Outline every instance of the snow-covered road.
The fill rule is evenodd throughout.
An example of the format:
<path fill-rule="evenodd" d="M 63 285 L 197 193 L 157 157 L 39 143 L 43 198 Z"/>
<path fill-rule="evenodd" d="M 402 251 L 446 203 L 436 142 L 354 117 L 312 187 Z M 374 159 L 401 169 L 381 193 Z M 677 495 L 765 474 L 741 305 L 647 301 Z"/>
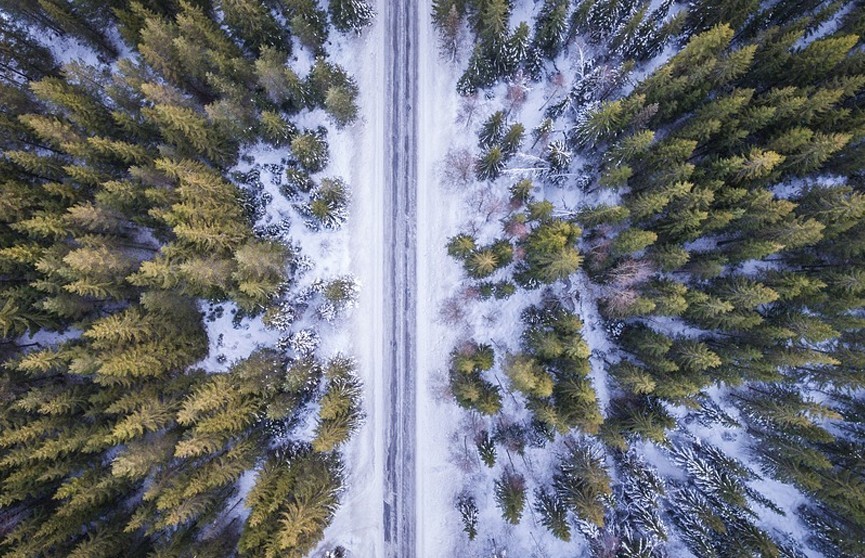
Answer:
<path fill-rule="evenodd" d="M 385 48 L 384 147 L 385 163 L 384 198 L 384 346 L 385 354 L 382 386 L 385 392 L 387 418 L 384 423 L 385 445 L 384 531 L 386 555 L 395 558 L 415 558 L 416 552 L 415 509 L 415 440 L 416 333 L 417 329 L 416 306 L 416 260 L 417 138 L 418 4 L 413 0 L 384 1 L 383 11 L 386 43 Z"/>

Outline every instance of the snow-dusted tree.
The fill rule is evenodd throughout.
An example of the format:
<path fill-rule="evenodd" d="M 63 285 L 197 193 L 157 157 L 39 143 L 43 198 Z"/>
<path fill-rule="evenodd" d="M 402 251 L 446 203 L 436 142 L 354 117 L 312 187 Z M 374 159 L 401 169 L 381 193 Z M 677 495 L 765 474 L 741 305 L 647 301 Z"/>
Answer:
<path fill-rule="evenodd" d="M 289 338 L 289 348 L 298 355 L 303 356 L 311 355 L 317 350 L 320 343 L 320 337 L 316 331 L 309 329 L 302 329 L 292 334 Z"/>
<path fill-rule="evenodd" d="M 535 22 L 535 28 L 533 42 L 533 46 L 540 50 L 547 59 L 554 59 L 562 47 L 564 42 L 569 13 L 569 0 L 545 0 L 542 9 Z"/>
<path fill-rule="evenodd" d="M 329 0 L 329 11 L 332 23 L 339 31 L 346 32 L 351 31 L 358 33 L 365 27 L 371 24 L 375 14 L 374 10 L 366 0 Z"/>
<path fill-rule="evenodd" d="M 326 321 L 331 321 L 338 317 L 341 313 L 355 305 L 360 291 L 359 285 L 354 277 L 349 275 L 340 277 L 327 282 L 322 282 L 320 291 L 325 301 L 318 308 L 319 313 Z"/>
<path fill-rule="evenodd" d="M 474 540 L 477 535 L 478 517 L 478 508 L 473 496 L 463 494 L 457 499 L 456 508 L 460 514 L 463 525 L 463 529 L 470 540 Z"/>
<path fill-rule="evenodd" d="M 316 131 L 306 131 L 295 136 L 291 143 L 291 150 L 297 160 L 304 169 L 312 173 L 320 171 L 326 166 L 329 160 L 328 147 L 323 129 Z"/>
<path fill-rule="evenodd" d="M 313 450 L 321 452 L 329 452 L 347 440 L 350 435 L 358 426 L 363 416 L 361 408 L 362 385 L 355 374 L 353 361 L 337 355 L 326 367 L 325 373 L 328 378 L 325 394 L 321 399 L 314 439 L 312 443 Z"/>
<path fill-rule="evenodd" d="M 583 440 L 569 444 L 568 452 L 563 458 L 553 479 L 553 486 L 559 499 L 578 517 L 597 526 L 603 526 L 605 522 L 605 511 L 604 498 L 612 493 L 610 477 L 606 470 L 604 456 L 600 447 Z"/>
<path fill-rule="evenodd" d="M 495 83 L 496 76 L 493 72 L 491 65 L 485 51 L 481 45 L 476 46 L 469 60 L 468 66 L 463 74 L 458 81 L 457 86 L 458 93 L 463 96 L 470 96 L 476 94 L 479 88 L 487 87 Z"/>
<path fill-rule="evenodd" d="M 328 37 L 327 13 L 319 7 L 315 0 L 283 0 L 287 8 L 288 22 L 292 34 L 297 37 L 301 44 L 305 46 L 317 54 L 321 53 Z"/>
<path fill-rule="evenodd" d="M 479 132 L 478 137 L 479 144 L 482 149 L 486 149 L 494 145 L 500 144 L 504 136 L 507 125 L 507 119 L 504 111 L 499 110 L 490 115 L 483 123 Z"/>
<path fill-rule="evenodd" d="M 560 173 L 566 170 L 570 164 L 572 157 L 572 153 L 568 150 L 566 144 L 562 141 L 558 140 L 549 143 L 547 147 L 545 158 L 549 166 L 548 172 L 551 174 Z"/>
<path fill-rule="evenodd" d="M 570 525 L 568 519 L 568 509 L 555 493 L 551 493 L 544 488 L 540 488 L 535 491 L 535 509 L 540 516 L 540 522 L 558 538 L 566 542 L 570 541 L 571 535 Z"/>
<path fill-rule="evenodd" d="M 478 180 L 487 181 L 494 180 L 500 176 L 505 166 L 505 157 L 501 147 L 497 145 L 493 145 L 476 161 L 475 170 Z"/>
<path fill-rule="evenodd" d="M 476 438 L 476 445 L 481 459 L 487 467 L 492 467 L 495 465 L 497 452 L 494 440 L 490 436 L 487 430 L 483 430 Z"/>
<path fill-rule="evenodd" d="M 340 178 L 327 178 L 322 180 L 320 186 L 314 190 L 308 204 L 297 206 L 302 213 L 310 218 L 307 225 L 316 230 L 322 227 L 329 229 L 338 229 L 343 225 L 348 217 L 348 211 L 347 207 L 350 200 L 348 187 Z"/>

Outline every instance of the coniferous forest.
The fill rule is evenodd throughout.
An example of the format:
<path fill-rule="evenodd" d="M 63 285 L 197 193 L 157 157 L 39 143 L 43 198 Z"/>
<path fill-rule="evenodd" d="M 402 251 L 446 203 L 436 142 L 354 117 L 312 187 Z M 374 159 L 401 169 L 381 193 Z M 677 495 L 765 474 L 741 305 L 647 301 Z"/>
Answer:
<path fill-rule="evenodd" d="M 430 0 L 415 6 L 432 19 L 438 73 L 454 72 L 450 90 L 472 148 L 449 150 L 441 178 L 468 218 L 432 249 L 445 264 L 458 266 L 461 303 L 415 320 L 448 322 L 460 340 L 434 357 L 443 377 L 438 392 L 451 408 L 436 429 L 460 422 L 449 449 L 459 474 L 448 474 L 448 518 L 417 516 L 454 531 L 435 556 L 507 558 L 530 537 L 533 557 L 662 558 L 865 558 L 865 0 Z M 335 558 L 363 555 L 325 540 L 352 481 L 368 482 L 349 448 L 353 435 L 390 419 L 365 423 L 367 379 L 383 391 L 382 379 L 343 348 L 376 343 L 382 309 L 367 306 L 353 319 L 371 331 L 369 339 L 346 341 L 348 315 L 363 300 L 361 283 L 343 267 L 382 257 L 371 230 L 361 253 L 343 254 L 355 201 L 347 161 L 373 169 L 379 161 L 356 161 L 362 148 L 339 134 L 377 124 L 378 113 L 362 102 L 360 56 L 344 55 L 372 32 L 387 0 L 0 0 L 0 557 Z M 376 493 L 352 513 L 380 517 L 383 496 Z M 422 437 L 413 441 L 419 466 L 439 453 Z M 419 137 L 419 151 L 433 150 L 432 138 Z M 248 351 L 235 340 L 248 330 Z"/>
<path fill-rule="evenodd" d="M 665 556 L 734 557 L 865 557 L 865 190 L 865 5 L 861 2 L 698 0 L 682 3 L 631 0 L 538 0 L 531 9 L 509 0 L 436 0 L 431 10 L 445 58 L 469 53 L 455 90 L 464 98 L 463 116 L 477 135 L 475 156 L 460 181 L 489 184 L 510 198 L 503 217 L 486 230 L 454 230 L 446 250 L 464 269 L 467 298 L 503 300 L 537 290 L 539 303 L 523 309 L 516 349 L 494 350 L 482 328 L 453 351 L 448 381 L 454 400 L 471 414 L 466 432 L 483 472 L 470 477 L 454 506 L 468 539 L 504 557 L 493 533 L 508 533 L 499 524 L 540 523 L 561 541 L 584 538 L 591 556 L 644 558 Z M 595 304 L 606 348 L 588 348 L 577 308 Z M 800 496 L 794 506 L 754 487 L 766 480 L 791 485 Z M 797 541 L 759 524 L 768 513 L 803 529 Z M 477 501 L 493 499 L 501 517 L 480 523 Z M 546 92 L 540 118 L 522 109 L 538 88 Z M 739 442 L 734 455 L 702 435 L 713 431 Z M 527 483 L 538 466 L 544 455 L 553 457 L 544 481 Z M 597 377 L 605 378 L 602 402 Z"/>
<path fill-rule="evenodd" d="M 346 277 L 298 293 L 295 279 L 313 264 L 282 233 L 288 224 L 254 227 L 269 201 L 260 184 L 266 169 L 312 231 L 339 227 L 344 220 L 349 187 L 340 178 L 318 176 L 328 159 L 327 127 L 306 129 L 292 121 L 301 110 L 323 110 L 332 129 L 346 126 L 357 118 L 357 85 L 348 71 L 328 59 L 328 34 L 361 31 L 374 15 L 362 0 L 333 0 L 325 10 L 313 0 L 130 0 L 5 0 L 0 3 L 0 184 L 0 359 L 0 556 L 150 557 L 304 556 L 317 544 L 336 507 L 346 467 L 338 449 L 360 421 L 360 384 L 349 356 L 318 357 L 316 333 L 291 327 L 305 311 L 334 315 L 352 299 L 356 286 Z M 209 353 L 202 301 L 222 302 L 236 309 L 235 320 L 258 318 L 281 336 L 215 375 L 195 366 Z M 280 148 L 284 158 L 275 168 L 237 170 L 253 149 Z M 89 53 L 93 63 L 61 62 L 59 43 Z M 310 61 L 304 69 L 293 49 Z"/>

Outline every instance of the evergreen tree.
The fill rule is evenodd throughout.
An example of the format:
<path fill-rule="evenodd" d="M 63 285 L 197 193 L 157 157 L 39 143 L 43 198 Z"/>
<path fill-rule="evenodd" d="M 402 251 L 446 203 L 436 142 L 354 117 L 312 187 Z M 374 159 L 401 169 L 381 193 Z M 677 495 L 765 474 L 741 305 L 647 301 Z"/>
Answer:
<path fill-rule="evenodd" d="M 536 21 L 533 42 L 534 47 L 540 50 L 546 58 L 553 59 L 557 56 L 564 42 L 567 26 L 569 7 L 568 2 L 564 0 L 546 0 Z"/>
<path fill-rule="evenodd" d="M 220 7 L 223 13 L 224 22 L 241 40 L 250 49 L 259 50 L 265 47 L 272 47 L 290 45 L 285 31 L 273 17 L 266 4 L 256 0 L 220 0 Z"/>
<path fill-rule="evenodd" d="M 302 167 L 312 173 L 320 171 L 326 166 L 329 160 L 328 146 L 324 136 L 321 132 L 317 132 L 305 131 L 307 132 L 297 134 L 291 142 L 291 148 L 292 152 Z"/>
<path fill-rule="evenodd" d="M 477 535 L 478 513 L 478 509 L 473 497 L 464 495 L 457 500 L 456 507 L 460 514 L 462 521 L 464 530 L 470 540 L 474 540 Z"/>
<path fill-rule="evenodd" d="M 322 53 L 328 37 L 327 13 L 318 7 L 318 3 L 314 0 L 280 0 L 286 7 L 288 23 L 291 33 L 298 38 L 301 44 L 317 54 Z"/>
<path fill-rule="evenodd" d="M 503 518 L 508 522 L 515 525 L 519 523 L 521 517 L 525 506 L 526 494 L 525 481 L 523 477 L 517 473 L 506 468 L 501 478 L 495 482 L 495 497 L 498 506 L 501 510 Z"/>
<path fill-rule="evenodd" d="M 546 490 L 542 488 L 535 491 L 535 509 L 540 516 L 541 523 L 548 529 L 559 539 L 566 542 L 570 541 L 571 535 L 570 526 L 567 515 L 568 511 L 567 507 L 559 500 L 555 494 L 551 494 Z"/>
<path fill-rule="evenodd" d="M 329 12 L 332 23 L 338 30 L 344 32 L 353 31 L 358 33 L 365 27 L 371 24 L 375 14 L 372 7 L 364 0 L 329 0 Z"/>
<path fill-rule="evenodd" d="M 525 261 L 521 265 L 515 278 L 522 286 L 533 287 L 542 283 L 548 284 L 565 278 L 578 269 L 582 261 L 580 254 L 574 246 L 581 230 L 575 225 L 563 220 L 550 219 L 541 222 L 520 244 L 526 251 Z"/>

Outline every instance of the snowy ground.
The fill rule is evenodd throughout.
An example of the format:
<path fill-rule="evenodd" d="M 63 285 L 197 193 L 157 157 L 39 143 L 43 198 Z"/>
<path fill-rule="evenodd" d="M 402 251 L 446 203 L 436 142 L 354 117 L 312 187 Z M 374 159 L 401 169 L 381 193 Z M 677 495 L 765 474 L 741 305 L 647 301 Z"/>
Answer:
<path fill-rule="evenodd" d="M 327 549 L 341 544 L 356 557 L 382 556 L 384 547 L 381 505 L 383 489 L 383 437 L 384 403 L 381 376 L 384 356 L 382 338 L 384 221 L 381 194 L 384 173 L 383 138 L 383 60 L 381 53 L 384 45 L 380 4 L 375 24 L 360 36 L 333 37 L 338 41 L 333 58 L 356 76 L 360 90 L 360 120 L 349 128 L 332 135 L 331 146 L 334 163 L 340 165 L 352 188 L 353 195 L 349 220 L 346 227 L 348 264 L 361 286 L 360 296 L 347 330 L 351 352 L 358 360 L 358 370 L 364 385 L 364 409 L 367 418 L 344 449 L 346 465 L 347 488 L 333 522 L 326 532 L 322 548 Z"/>

